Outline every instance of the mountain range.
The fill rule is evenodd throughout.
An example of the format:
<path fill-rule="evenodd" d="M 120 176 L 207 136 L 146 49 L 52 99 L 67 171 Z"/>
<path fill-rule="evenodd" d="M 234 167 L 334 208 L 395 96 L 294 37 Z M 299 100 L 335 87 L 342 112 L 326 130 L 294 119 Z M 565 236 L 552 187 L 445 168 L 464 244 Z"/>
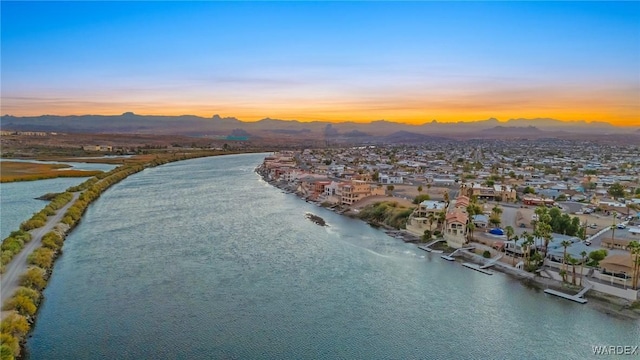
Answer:
<path fill-rule="evenodd" d="M 119 115 L 91 115 L 69 116 L 46 115 L 31 117 L 18 117 L 7 115 L 1 117 L 1 130 L 36 131 L 43 131 L 69 133 L 128 133 L 166 135 L 207 136 L 224 136 L 240 132 L 248 136 L 268 138 L 279 137 L 312 138 L 360 138 L 373 137 L 380 138 L 394 134 L 395 139 L 402 134 L 418 139 L 423 135 L 442 137 L 535 137 L 556 137 L 560 135 L 627 135 L 631 134 L 640 135 L 640 126 L 620 127 L 604 122 L 591 122 L 579 121 L 567 122 L 549 118 L 539 118 L 531 119 L 519 118 L 501 122 L 494 118 L 476 121 L 451 123 L 433 121 L 415 125 L 380 120 L 367 123 L 351 122 L 334 123 L 322 121 L 302 122 L 295 120 L 283 120 L 267 118 L 253 122 L 245 122 L 233 117 L 222 117 L 218 115 L 207 118 L 192 115 L 172 116 L 140 115 L 128 112 Z"/>

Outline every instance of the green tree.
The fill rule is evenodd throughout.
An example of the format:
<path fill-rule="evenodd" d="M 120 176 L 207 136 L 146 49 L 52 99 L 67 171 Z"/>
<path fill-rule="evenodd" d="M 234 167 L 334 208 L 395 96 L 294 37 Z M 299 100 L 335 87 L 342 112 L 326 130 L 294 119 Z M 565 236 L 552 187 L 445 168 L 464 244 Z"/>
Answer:
<path fill-rule="evenodd" d="M 608 192 L 612 197 L 617 198 L 623 198 L 624 196 L 624 188 L 620 183 L 616 182 L 609 187 Z"/>
<path fill-rule="evenodd" d="M 473 234 L 475 229 L 475 225 L 472 220 L 467 223 L 467 233 L 468 239 L 469 241 L 473 240 Z"/>
<path fill-rule="evenodd" d="M 525 186 L 523 193 L 526 194 L 535 194 L 535 190 L 532 187 L 528 186 L 526 188 Z"/>
<path fill-rule="evenodd" d="M 572 284 L 575 285 L 576 285 L 576 275 L 575 266 L 581 262 L 578 259 L 574 258 L 570 255 L 567 255 L 567 259 L 566 259 L 569 264 L 571 264 L 572 268 Z"/>
<path fill-rule="evenodd" d="M 638 289 L 638 277 L 640 277 L 640 244 L 637 240 L 633 240 L 629 242 L 628 248 L 630 253 L 632 264 L 632 286 L 634 289 Z"/>
<path fill-rule="evenodd" d="M 571 246 L 572 242 L 568 240 L 564 240 L 561 243 L 562 248 L 563 246 L 563 269 L 567 270 L 566 262 L 567 256 L 567 247 Z"/>
<path fill-rule="evenodd" d="M 511 242 L 510 241 L 514 235 L 515 232 L 513 227 L 509 225 L 510 226 L 506 226 L 505 231 L 506 238 L 507 242 Z M 514 252 L 512 258 L 512 266 L 515 266 L 515 245 L 516 239 L 514 239 L 514 249 L 513 247 Z"/>
<path fill-rule="evenodd" d="M 421 186 L 420 184 L 417 188 L 418 193 L 420 194 L 423 190 L 422 184 Z"/>
<path fill-rule="evenodd" d="M 395 187 L 394 185 L 387 185 L 387 189 L 392 196 L 392 192 L 394 191 Z"/>
<path fill-rule="evenodd" d="M 594 267 L 598 267 L 599 266 L 599 262 L 605 258 L 608 254 L 607 250 L 605 249 L 598 249 L 600 250 L 595 250 L 589 253 L 589 257 L 591 260 L 590 265 Z"/>
<path fill-rule="evenodd" d="M 580 285 L 583 285 L 584 267 L 588 254 L 587 252 L 583 250 L 580 254 L 581 255 L 581 259 L 580 278 Z"/>
<path fill-rule="evenodd" d="M 430 212 L 427 217 L 429 224 L 429 232 L 432 233 L 432 228 L 433 224 L 436 220 L 436 217 L 434 213 L 432 212 Z"/>
<path fill-rule="evenodd" d="M 413 204 L 419 204 L 424 201 L 427 200 L 431 199 L 430 198 L 428 194 L 423 194 L 415 197 L 413 201 Z"/>

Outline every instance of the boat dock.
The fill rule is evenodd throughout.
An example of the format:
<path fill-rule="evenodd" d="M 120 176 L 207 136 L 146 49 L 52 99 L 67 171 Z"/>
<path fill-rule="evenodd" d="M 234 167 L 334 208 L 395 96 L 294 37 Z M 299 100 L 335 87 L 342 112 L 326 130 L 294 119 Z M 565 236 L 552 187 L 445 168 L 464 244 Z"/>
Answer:
<path fill-rule="evenodd" d="M 471 250 L 475 248 L 472 245 L 471 247 L 461 248 L 457 249 L 448 255 L 441 255 L 441 259 L 442 258 L 448 261 L 453 261 L 456 259 L 452 256 L 455 255 L 458 251 L 467 250 Z"/>
<path fill-rule="evenodd" d="M 440 250 L 435 250 L 431 249 L 431 246 L 439 242 L 443 242 L 446 240 L 442 239 L 437 239 L 425 245 L 419 246 L 417 247 L 420 249 L 428 252 L 441 253 L 443 252 Z"/>
<path fill-rule="evenodd" d="M 463 263 L 462 265 L 466 267 L 477 271 L 488 275 L 493 275 L 493 272 L 486 270 L 482 267 L 478 266 L 477 264 L 469 263 Z"/>
<path fill-rule="evenodd" d="M 587 300 L 583 298 L 583 296 L 586 292 L 592 288 L 593 288 L 593 284 L 589 283 L 586 284 L 586 285 L 578 294 L 574 295 L 567 294 L 562 292 L 551 289 L 545 289 L 544 292 L 548 294 L 554 295 L 565 299 L 577 302 L 581 304 L 583 304 L 587 303 Z"/>

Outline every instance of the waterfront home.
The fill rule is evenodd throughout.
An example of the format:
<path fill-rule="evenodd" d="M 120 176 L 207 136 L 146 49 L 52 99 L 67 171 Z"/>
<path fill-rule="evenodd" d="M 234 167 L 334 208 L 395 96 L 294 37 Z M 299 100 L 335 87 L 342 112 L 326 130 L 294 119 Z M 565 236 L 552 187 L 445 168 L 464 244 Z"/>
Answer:
<path fill-rule="evenodd" d="M 358 201 L 365 198 L 370 196 L 385 195 L 385 191 L 382 187 L 359 180 L 352 180 L 339 186 L 341 195 L 341 204 L 349 206 Z"/>
<path fill-rule="evenodd" d="M 461 248 L 467 242 L 466 238 L 467 230 L 468 215 L 459 209 L 455 209 L 447 214 L 445 220 L 445 226 L 444 237 L 449 247 L 454 248 Z"/>
<path fill-rule="evenodd" d="M 425 200 L 419 204 L 419 205 L 410 216 L 407 221 L 406 230 L 415 235 L 419 236 L 423 235 L 425 230 L 432 230 L 434 225 L 437 228 L 441 226 L 440 215 L 446 209 L 446 203 L 442 201 Z"/>
<path fill-rule="evenodd" d="M 613 254 L 600 261 L 599 266 L 601 270 L 598 275 L 598 279 L 614 284 L 621 285 L 627 287 L 631 287 L 633 284 L 633 268 L 631 256 L 624 254 Z"/>

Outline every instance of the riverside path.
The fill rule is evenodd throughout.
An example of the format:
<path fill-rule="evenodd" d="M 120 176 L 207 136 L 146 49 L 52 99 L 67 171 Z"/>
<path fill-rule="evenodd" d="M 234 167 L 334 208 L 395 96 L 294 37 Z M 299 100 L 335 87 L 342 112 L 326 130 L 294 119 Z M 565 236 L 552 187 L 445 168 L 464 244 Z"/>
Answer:
<path fill-rule="evenodd" d="M 0 301 L 3 310 L 6 301 L 13 295 L 19 285 L 20 276 L 28 269 L 27 257 L 37 248 L 41 245 L 43 236 L 50 231 L 61 221 L 69 207 L 78 199 L 80 193 L 73 193 L 73 198 L 64 206 L 57 210 L 56 214 L 47 218 L 45 225 L 39 228 L 31 230 L 32 240 L 25 245 L 21 252 L 16 255 L 6 267 L 4 272 L 0 277 Z M 2 311 L 2 319 L 10 312 Z"/>

